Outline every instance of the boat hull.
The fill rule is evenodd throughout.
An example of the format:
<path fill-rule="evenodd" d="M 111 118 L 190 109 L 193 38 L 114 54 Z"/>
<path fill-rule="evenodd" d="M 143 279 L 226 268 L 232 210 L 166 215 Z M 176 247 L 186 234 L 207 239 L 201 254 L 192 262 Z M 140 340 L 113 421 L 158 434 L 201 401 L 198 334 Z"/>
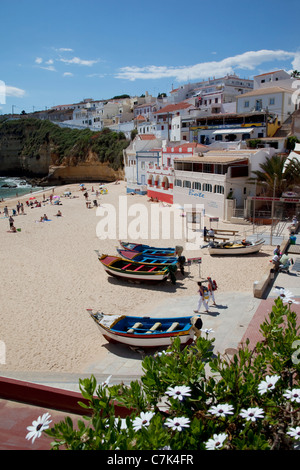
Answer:
<path fill-rule="evenodd" d="M 118 249 L 117 251 L 122 258 L 128 259 L 134 261 L 147 263 L 154 264 L 160 264 L 164 265 L 169 264 L 176 264 L 178 261 L 177 257 L 162 256 L 158 256 L 150 254 L 146 254 L 142 252 L 137 252 L 129 250 L 122 250 Z"/>
<path fill-rule="evenodd" d="M 140 244 L 136 244 L 132 243 L 119 241 L 119 242 L 121 246 L 124 250 L 137 252 L 149 255 L 169 257 L 169 256 L 173 257 L 176 256 L 176 249 L 171 247 L 165 248 L 154 247 L 147 245 Z"/>
<path fill-rule="evenodd" d="M 95 315 L 92 310 L 88 310 L 91 316 L 96 323 L 100 331 L 106 340 L 111 343 L 120 344 L 128 346 L 137 347 L 144 349 L 167 347 L 171 345 L 174 339 L 178 337 L 183 346 L 193 343 L 195 332 L 195 323 L 192 319 L 198 319 L 198 316 L 194 317 L 153 318 L 147 317 L 132 317 L 124 315 L 106 315 L 97 313 Z"/>
<path fill-rule="evenodd" d="M 137 274 L 126 272 L 122 272 L 119 270 L 115 270 L 112 268 L 105 266 L 104 265 L 104 270 L 111 276 L 127 280 L 143 282 L 150 282 L 155 283 L 160 282 L 168 278 L 169 273 L 168 272 L 164 272 L 159 274 L 150 274 L 145 273 Z"/>
<path fill-rule="evenodd" d="M 229 247 L 209 247 L 208 250 L 210 255 L 222 255 L 220 256 L 227 255 L 242 255 L 251 254 L 259 252 L 262 247 L 264 243 L 264 240 L 263 242 L 254 244 L 254 245 L 243 246 Z"/>
<path fill-rule="evenodd" d="M 192 343 L 194 339 L 194 331 L 188 334 L 182 335 L 175 334 L 170 336 L 165 336 L 159 337 L 157 334 L 156 337 L 150 338 L 138 338 L 133 335 L 131 337 L 124 335 L 112 333 L 104 330 L 99 326 L 99 328 L 102 334 L 107 341 L 114 344 L 120 344 L 128 346 L 137 347 L 144 349 L 154 349 L 162 347 L 166 347 L 170 346 L 176 337 L 179 337 L 182 345 L 187 345 Z"/>
<path fill-rule="evenodd" d="M 176 264 L 170 265 L 155 263 L 144 263 L 126 259 L 119 257 L 107 255 L 102 255 L 99 259 L 105 270 L 109 275 L 123 279 L 138 282 L 148 282 L 155 283 L 160 282 L 166 279 L 170 273 L 171 268 L 173 273 L 177 268 Z"/>

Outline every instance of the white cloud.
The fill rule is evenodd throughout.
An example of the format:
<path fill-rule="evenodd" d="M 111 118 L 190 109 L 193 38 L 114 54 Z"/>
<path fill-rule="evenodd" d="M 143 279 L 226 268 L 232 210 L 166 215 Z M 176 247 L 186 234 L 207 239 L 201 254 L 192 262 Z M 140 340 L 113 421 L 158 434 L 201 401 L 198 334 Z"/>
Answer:
<path fill-rule="evenodd" d="M 35 60 L 35 63 L 40 64 L 43 62 L 43 59 L 39 57 L 38 56 Z"/>
<path fill-rule="evenodd" d="M 54 63 L 55 62 L 51 59 L 50 59 L 45 63 L 49 65 L 50 65 Z"/>
<path fill-rule="evenodd" d="M 58 50 L 56 51 L 63 52 L 73 52 L 73 49 L 69 48 L 60 48 L 55 50 Z"/>
<path fill-rule="evenodd" d="M 52 65 L 50 65 L 46 67 L 39 67 L 42 69 L 55 72 L 56 70 L 54 66 Z"/>
<path fill-rule="evenodd" d="M 295 57 L 293 61 L 292 62 L 292 68 L 293 70 L 297 70 L 300 71 L 300 52 L 297 52 L 295 55 Z"/>
<path fill-rule="evenodd" d="M 5 88 L 5 92 L 6 96 L 21 98 L 26 94 L 25 90 L 15 87 L 6 85 Z"/>
<path fill-rule="evenodd" d="M 77 57 L 73 57 L 72 59 L 62 59 L 64 58 L 58 59 L 62 62 L 67 64 L 71 64 L 87 66 L 91 66 L 99 61 L 97 60 L 84 60 Z"/>
<path fill-rule="evenodd" d="M 73 73 L 69 72 L 64 72 L 63 75 L 64 77 L 69 76 L 73 76 Z"/>
<path fill-rule="evenodd" d="M 132 81 L 139 79 L 147 79 L 176 78 L 179 82 L 200 79 L 206 79 L 213 76 L 221 76 L 234 73 L 238 69 L 250 71 L 255 70 L 256 67 L 263 63 L 279 60 L 293 60 L 295 65 L 299 64 L 298 69 L 300 68 L 300 58 L 299 53 L 288 52 L 281 50 L 276 51 L 270 50 L 261 50 L 257 51 L 250 51 L 218 61 L 204 62 L 189 66 L 170 67 L 164 66 L 157 66 L 153 65 L 144 67 L 129 66 L 121 68 L 115 78 L 126 79 Z"/>

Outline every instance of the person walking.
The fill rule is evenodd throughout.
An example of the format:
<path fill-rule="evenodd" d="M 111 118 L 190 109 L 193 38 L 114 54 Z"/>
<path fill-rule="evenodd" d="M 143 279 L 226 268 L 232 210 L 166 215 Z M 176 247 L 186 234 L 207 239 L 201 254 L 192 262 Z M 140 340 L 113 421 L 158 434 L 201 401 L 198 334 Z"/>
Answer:
<path fill-rule="evenodd" d="M 212 281 L 211 277 L 208 277 L 208 284 L 209 300 L 212 300 L 213 303 L 211 304 L 216 305 L 214 294 L 214 292 L 216 289 L 216 285 L 215 281 Z"/>
<path fill-rule="evenodd" d="M 195 313 L 199 313 L 200 309 L 200 307 L 202 306 L 202 302 L 203 304 L 206 310 L 205 309 L 205 313 L 208 313 L 209 309 L 207 302 L 208 298 L 209 298 L 207 288 L 202 286 L 202 282 L 198 282 L 199 290 L 198 289 L 199 294 L 199 298 L 197 310 L 194 310 Z"/>

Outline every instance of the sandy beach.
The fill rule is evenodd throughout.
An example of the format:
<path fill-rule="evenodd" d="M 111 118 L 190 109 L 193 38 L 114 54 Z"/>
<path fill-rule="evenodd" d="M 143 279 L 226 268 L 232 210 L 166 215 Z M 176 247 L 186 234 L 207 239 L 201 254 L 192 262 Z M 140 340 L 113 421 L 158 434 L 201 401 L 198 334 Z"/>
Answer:
<path fill-rule="evenodd" d="M 78 184 L 74 184 L 50 189 L 32 195 L 42 203 L 41 207 L 28 208 L 25 203 L 25 214 L 14 216 L 15 226 L 22 230 L 15 233 L 10 233 L 8 220 L 3 213 L 4 206 L 15 208 L 18 200 L 25 202 L 29 195 L 0 203 L 1 261 L 1 296 L 0 341 L 5 344 L 5 364 L 0 363 L 0 371 L 82 372 L 89 363 L 100 361 L 106 353 L 105 340 L 87 312 L 87 308 L 98 309 L 106 313 L 121 313 L 133 315 L 144 315 L 170 297 L 196 295 L 199 276 L 199 266 L 194 264 L 184 276 L 178 271 L 176 286 L 169 281 L 159 285 L 134 284 L 108 277 L 99 261 L 96 252 L 117 255 L 118 236 L 101 240 L 98 235 L 100 218 L 95 207 L 87 208 L 85 198 Z M 187 257 L 202 256 L 200 277 L 206 279 L 209 275 L 217 281 L 219 292 L 253 292 L 253 281 L 261 279 L 272 252 L 271 247 L 265 246 L 257 256 L 227 258 L 211 257 L 206 249 L 182 253 Z M 129 208 L 133 204 L 144 204 L 150 211 L 151 205 L 146 196 L 126 195 L 126 184 L 122 181 L 118 184 L 112 183 L 105 185 L 109 192 L 98 197 L 100 205 L 109 204 L 117 208 L 121 196 L 125 197 Z M 184 245 L 185 240 L 171 240 L 149 241 L 151 245 L 162 246 Z M 218 228 L 235 229 L 243 236 L 246 227 L 219 223 Z M 94 192 L 100 185 L 86 183 L 90 202 L 96 199 Z M 61 205 L 49 204 L 50 193 L 60 197 Z M 49 217 L 49 222 L 38 222 L 45 213 Z M 71 197 L 63 196 L 66 191 L 71 191 Z M 181 315 L 189 315 L 193 312 L 177 312 Z M 62 213 L 62 217 L 55 216 L 59 209 Z M 47 201 L 43 203 L 43 193 Z M 167 212 L 170 207 L 162 207 Z"/>

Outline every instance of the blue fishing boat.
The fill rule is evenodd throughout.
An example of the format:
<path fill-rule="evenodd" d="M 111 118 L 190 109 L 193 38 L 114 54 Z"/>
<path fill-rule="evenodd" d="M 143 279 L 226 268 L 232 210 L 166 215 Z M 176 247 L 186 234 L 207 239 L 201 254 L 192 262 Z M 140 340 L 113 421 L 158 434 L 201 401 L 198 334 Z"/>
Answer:
<path fill-rule="evenodd" d="M 142 252 L 139 252 L 127 250 L 117 249 L 118 252 L 121 257 L 127 259 L 134 261 L 150 264 L 175 264 L 178 262 L 178 258 L 175 255 L 174 257 L 168 256 L 161 256 L 149 255 Z"/>
<path fill-rule="evenodd" d="M 173 257 L 182 253 L 183 249 L 182 247 L 173 247 L 175 248 L 169 247 L 165 248 L 155 247 L 149 245 L 132 243 L 128 242 L 120 241 L 119 242 L 121 246 L 124 250 L 133 251 L 146 254 L 158 256 L 169 256 Z"/>
<path fill-rule="evenodd" d="M 198 336 L 202 327 L 202 321 L 200 316 L 172 317 L 157 318 L 148 316 L 140 317 L 121 315 L 106 314 L 98 312 L 93 313 L 92 309 L 88 309 L 89 313 L 98 326 L 105 339 L 110 342 L 144 349 L 151 348 L 168 347 L 176 337 L 179 337 L 182 345 L 186 345 L 193 342 L 194 336 Z"/>

